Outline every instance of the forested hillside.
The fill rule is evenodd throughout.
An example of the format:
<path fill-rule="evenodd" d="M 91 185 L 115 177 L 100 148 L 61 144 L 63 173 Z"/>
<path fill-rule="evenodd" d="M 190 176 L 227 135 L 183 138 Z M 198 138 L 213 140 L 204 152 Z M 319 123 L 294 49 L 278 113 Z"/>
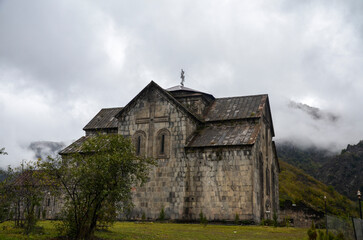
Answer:
<path fill-rule="evenodd" d="M 301 203 L 312 208 L 313 209 L 319 211 L 324 211 L 324 196 L 327 196 L 327 208 L 329 213 L 334 215 L 347 216 L 357 215 L 357 205 L 352 201 L 334 190 L 334 188 L 326 185 L 305 173 L 304 171 L 293 166 L 281 160 L 280 161 L 280 171 L 279 179 L 280 205 L 283 205 L 286 200 L 290 200 L 294 203 Z"/>
<path fill-rule="evenodd" d="M 316 148 L 318 147 L 304 148 L 300 148 L 290 143 L 277 143 L 277 152 L 279 159 L 284 161 L 303 170 L 308 174 L 328 185 L 334 187 L 337 191 L 353 200 L 356 200 L 356 194 L 359 187 L 362 192 L 363 188 L 363 141 L 361 141 L 355 145 L 349 145 L 338 154 L 334 155 L 327 150 Z"/>
<path fill-rule="evenodd" d="M 348 145 L 346 149 L 342 150 L 341 154 L 332 157 L 322 166 L 321 171 L 321 175 L 317 173 L 318 179 L 327 184 L 334 186 L 335 189 L 341 193 L 347 196 L 353 200 L 357 200 L 357 193 L 358 187 L 362 192 L 363 188 L 363 141 L 361 141 L 356 145 Z"/>

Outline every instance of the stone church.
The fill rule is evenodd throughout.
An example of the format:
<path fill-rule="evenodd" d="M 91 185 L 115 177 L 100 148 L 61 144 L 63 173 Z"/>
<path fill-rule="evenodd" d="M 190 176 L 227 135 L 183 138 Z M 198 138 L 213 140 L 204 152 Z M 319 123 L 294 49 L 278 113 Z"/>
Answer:
<path fill-rule="evenodd" d="M 112 134 L 116 133 L 131 138 L 135 146 L 136 154 L 152 157 L 157 160 L 157 165 L 150 170 L 148 183 L 132 190 L 135 207 L 130 215 L 131 219 L 140 219 L 143 214 L 148 219 L 157 219 L 162 209 L 164 209 L 166 219 L 179 220 L 198 220 L 201 212 L 211 221 L 225 221 L 234 220 L 237 213 L 240 220 L 251 220 L 258 222 L 262 219 L 272 218 L 274 213 L 278 214 L 279 200 L 278 181 L 279 165 L 273 140 L 274 131 L 268 95 L 263 95 L 217 98 L 210 94 L 191 89 L 180 85 L 165 90 L 152 81 L 124 107 L 103 109 L 83 128 L 85 135 L 60 152 L 61 155 L 69 153 L 88 138 L 97 133 Z"/>

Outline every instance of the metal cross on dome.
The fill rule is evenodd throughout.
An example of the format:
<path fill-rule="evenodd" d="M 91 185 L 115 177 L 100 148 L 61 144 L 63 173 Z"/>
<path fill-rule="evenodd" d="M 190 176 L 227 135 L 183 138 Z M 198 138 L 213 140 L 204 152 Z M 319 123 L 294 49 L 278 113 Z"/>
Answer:
<path fill-rule="evenodd" d="M 182 84 L 180 85 L 184 87 L 185 75 L 184 76 L 185 71 L 184 73 L 183 69 L 181 69 L 181 83 L 179 84 Z"/>

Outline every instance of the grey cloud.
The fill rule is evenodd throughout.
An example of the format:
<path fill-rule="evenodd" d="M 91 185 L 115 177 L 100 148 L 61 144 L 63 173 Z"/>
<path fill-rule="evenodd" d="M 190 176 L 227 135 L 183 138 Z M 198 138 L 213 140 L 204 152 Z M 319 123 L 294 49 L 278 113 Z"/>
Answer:
<path fill-rule="evenodd" d="M 294 101 L 290 101 L 288 105 L 288 107 L 298 109 L 306 113 L 316 120 L 324 120 L 333 123 L 339 120 L 339 116 L 333 113 L 329 112 L 325 112 L 316 107 L 313 107 L 306 104 L 300 103 L 298 103 Z"/>
<path fill-rule="evenodd" d="M 359 123 L 363 116 L 357 109 L 361 108 L 362 99 L 363 55 L 363 6 L 361 1 L 266 1 L 156 1 L 30 1 L 9 0 L 0 2 L 0 106 L 2 110 L 0 114 L 0 147 L 5 147 L 10 155 L 2 157 L 1 165 L 31 157 L 31 153 L 26 149 L 30 142 L 43 140 L 68 141 L 82 136 L 82 127 L 103 107 L 124 106 L 152 79 L 165 88 L 178 85 L 181 67 L 186 71 L 186 86 L 213 94 L 217 97 L 269 93 L 277 139 L 294 139 L 302 144 L 314 144 L 337 149 L 362 139 L 363 126 Z M 287 107 L 291 99 L 298 103 L 315 106 L 324 111 L 323 120 L 328 112 L 340 117 L 332 125 L 322 120 L 316 121 L 303 111 Z"/>
<path fill-rule="evenodd" d="M 61 142 L 42 141 L 38 141 L 36 142 L 31 142 L 28 148 L 34 152 L 34 158 L 37 159 L 47 159 L 48 156 L 55 158 L 58 153 L 61 150 L 65 147 L 65 143 Z"/>

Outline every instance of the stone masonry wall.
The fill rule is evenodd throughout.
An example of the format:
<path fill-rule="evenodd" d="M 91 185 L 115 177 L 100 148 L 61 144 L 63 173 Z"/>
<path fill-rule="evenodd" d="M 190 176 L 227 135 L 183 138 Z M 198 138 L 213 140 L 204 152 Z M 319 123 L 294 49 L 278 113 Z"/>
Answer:
<path fill-rule="evenodd" d="M 204 149 L 189 151 L 187 155 L 188 160 L 186 173 L 187 177 L 185 185 L 186 187 L 185 199 L 186 205 L 185 210 L 185 214 L 188 219 L 198 219 L 201 211 L 206 216 L 208 220 L 234 220 L 237 213 L 240 219 L 253 219 L 252 204 L 252 161 L 250 148 L 240 149 L 218 149 L 212 148 L 210 149 Z"/>
<path fill-rule="evenodd" d="M 40 206 L 36 206 L 34 212 L 35 210 L 36 217 L 43 220 L 48 219 L 58 219 L 61 217 L 61 213 L 64 206 L 64 201 L 65 197 L 64 194 L 60 194 L 56 195 L 52 194 L 50 190 L 44 190 L 43 193 L 42 200 L 40 204 Z M 25 202 L 21 201 L 18 206 L 14 203 L 12 207 L 14 212 L 17 207 L 20 207 L 19 211 L 20 213 L 20 219 L 25 219 Z"/>
<path fill-rule="evenodd" d="M 199 116 L 201 118 L 205 109 L 208 105 L 209 103 L 204 99 L 200 96 L 198 97 L 194 97 L 178 98 L 178 101 L 190 111 Z"/>
<path fill-rule="evenodd" d="M 184 148 L 187 137 L 193 133 L 196 128 L 196 124 L 185 113 L 180 110 L 155 89 L 140 97 L 130 109 L 119 123 L 119 134 L 126 136 L 132 136 L 136 133 L 142 132 L 146 135 L 145 143 L 145 155 L 156 159 L 157 163 L 157 167 L 152 167 L 149 174 L 150 180 L 144 186 L 133 189 L 133 202 L 135 206 L 130 219 L 140 219 L 144 213 L 147 219 L 157 219 L 162 208 L 164 209 L 166 218 L 177 219 L 182 219 L 183 215 L 185 192 L 185 159 Z M 166 143 L 165 154 L 159 154 L 160 148 L 160 140 L 157 135 L 162 131 L 167 134 L 165 139 Z"/>
<path fill-rule="evenodd" d="M 267 219 L 272 219 L 275 212 L 278 216 L 279 207 L 279 203 L 278 199 L 279 195 L 278 188 L 278 166 L 276 157 L 274 154 L 272 146 L 272 136 L 270 123 L 265 119 L 265 111 L 263 111 L 264 116 L 260 120 L 261 129 L 253 147 L 252 153 L 254 157 L 253 168 L 253 209 L 255 218 L 255 221 L 260 221 L 262 218 Z"/>
<path fill-rule="evenodd" d="M 140 154 L 155 158 L 157 163 L 157 167 L 152 167 L 149 174 L 149 181 L 143 186 L 132 189 L 134 208 L 129 217 L 133 219 L 140 219 L 144 213 L 147 219 L 157 219 L 163 208 L 167 219 L 197 220 L 201 211 L 210 220 L 234 220 L 236 213 L 240 219 L 252 219 L 257 222 L 264 218 L 272 218 L 273 212 L 277 212 L 278 200 L 278 166 L 272 148 L 272 138 L 271 127 L 263 116 L 260 120 L 260 132 L 254 145 L 234 148 L 213 148 L 189 149 L 185 152 L 186 141 L 197 128 L 197 124 L 195 120 L 158 90 L 154 88 L 150 88 L 135 100 L 126 112 L 121 116 L 118 126 L 118 133 L 133 139 L 141 139 Z M 165 149 L 161 151 L 161 139 L 165 139 Z"/>

